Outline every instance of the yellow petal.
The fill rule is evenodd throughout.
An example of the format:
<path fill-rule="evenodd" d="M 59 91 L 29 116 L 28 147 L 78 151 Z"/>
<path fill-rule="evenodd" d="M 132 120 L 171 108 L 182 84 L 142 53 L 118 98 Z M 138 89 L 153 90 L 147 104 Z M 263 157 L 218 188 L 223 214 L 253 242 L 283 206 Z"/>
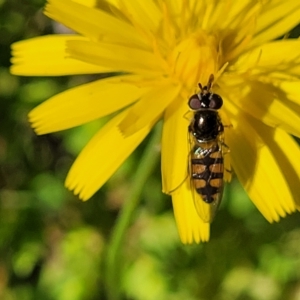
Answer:
<path fill-rule="evenodd" d="M 71 0 L 73 1 L 80 4 L 90 7 L 96 7 L 97 5 L 97 0 Z"/>
<path fill-rule="evenodd" d="M 210 228 L 209 223 L 204 223 L 198 215 L 195 208 L 191 192 L 189 188 L 189 179 L 187 179 L 177 190 L 172 193 L 172 198 L 174 214 L 180 238 L 183 244 L 187 244 L 204 242 L 209 240 Z"/>
<path fill-rule="evenodd" d="M 159 61 L 153 53 L 148 51 L 137 49 L 130 47 L 99 42 L 81 41 L 69 41 L 67 44 L 67 51 L 70 56 L 76 59 L 90 63 L 91 63 L 117 71 L 123 71 L 149 74 L 158 74 L 162 73 L 161 65 Z"/>
<path fill-rule="evenodd" d="M 171 15 L 178 16 L 178 14 L 182 13 L 182 8 L 183 6 L 187 7 L 189 2 L 189 1 L 171 0 L 167 0 L 165 1 L 158 1 L 162 8 L 163 7 L 167 7 L 167 8 L 171 14 Z"/>
<path fill-rule="evenodd" d="M 83 38 L 76 35 L 51 35 L 47 36 L 39 37 L 14 43 L 12 46 L 12 56 L 11 63 L 12 61 L 11 73 L 16 75 L 37 76 L 52 76 L 99 73 L 111 71 L 110 69 L 84 62 L 68 57 L 66 53 L 66 41 L 71 40 L 83 40 Z"/>
<path fill-rule="evenodd" d="M 281 36 L 285 34 L 299 24 L 300 7 L 300 3 L 298 1 L 290 0 L 285 1 L 279 0 L 274 1 L 274 0 L 262 5 L 263 9 L 257 21 L 257 27 L 255 36 L 252 41 L 250 47 L 256 46 L 272 40 Z"/>
<path fill-rule="evenodd" d="M 91 8 L 69 0 L 49 0 L 45 8 L 45 14 L 52 19 L 57 21 L 72 29 L 78 33 L 90 38 L 93 40 L 103 40 L 117 43 L 118 44 L 133 45 L 144 48 L 146 47 L 145 42 L 140 35 L 136 34 L 134 27 L 125 22 L 122 21 L 105 12 L 98 9 Z"/>
<path fill-rule="evenodd" d="M 100 80 L 79 86 L 63 92 L 53 97 L 41 104 L 30 112 L 29 119 L 33 127 L 38 134 L 43 134 L 58 131 L 77 126 L 107 115 L 124 107 L 135 101 L 148 90 L 130 83 L 124 82 L 135 78 L 135 76 L 119 76 Z"/>
<path fill-rule="evenodd" d="M 285 217 L 287 213 L 295 212 L 295 204 L 290 190 L 284 175 L 278 164 L 270 146 L 273 146 L 268 139 L 268 135 L 272 137 L 272 130 L 265 125 L 239 111 L 232 105 L 226 101 L 226 111 L 232 120 L 233 128 L 228 130 L 227 135 L 231 153 L 233 167 L 239 179 L 253 202 L 260 211 L 269 222 L 278 221 L 280 217 Z"/>
<path fill-rule="evenodd" d="M 263 75 L 267 74 L 269 77 L 270 72 L 283 73 L 285 76 L 297 74 L 300 77 L 300 73 L 295 73 L 295 67 L 299 66 L 300 62 L 300 57 L 299 53 L 300 45 L 300 39 L 286 39 L 282 40 L 275 41 L 261 45 L 239 57 L 238 60 L 228 69 L 238 72 L 246 72 L 250 70 L 251 74 Z"/>
<path fill-rule="evenodd" d="M 143 95 L 140 100 L 128 109 L 128 113 L 122 121 L 119 126 L 124 135 L 129 135 L 139 130 L 159 117 L 172 100 L 173 100 L 177 97 L 180 90 L 180 85 L 174 86 L 176 85 L 169 83 L 165 85 L 164 84 L 152 90 L 148 93 Z"/>
<path fill-rule="evenodd" d="M 300 208 L 300 194 L 299 190 L 300 182 L 300 166 L 299 162 L 300 154 L 300 147 L 292 137 L 283 130 L 279 129 L 271 129 L 265 125 L 258 128 L 257 123 L 253 123 L 254 127 L 260 134 L 264 141 L 268 146 L 272 152 L 281 171 L 282 176 L 284 177 L 287 185 L 293 198 L 293 202 L 297 205 L 298 211 Z M 284 199 L 285 203 L 289 201 L 289 199 Z M 293 205 L 290 205 L 292 211 L 293 209 Z"/>
<path fill-rule="evenodd" d="M 246 112 L 269 126 L 281 128 L 293 135 L 300 136 L 300 111 L 300 107 L 285 97 L 287 96 L 278 89 L 271 83 L 265 83 L 250 79 L 247 79 L 243 77 L 236 77 L 238 81 L 231 85 L 230 81 L 231 79 L 229 74 L 226 80 L 226 76 L 222 76 L 222 82 L 219 83 L 222 85 L 222 96 L 230 98 L 230 102 L 234 103 L 239 109 Z"/>
<path fill-rule="evenodd" d="M 109 122 L 95 135 L 85 147 L 75 161 L 69 172 L 65 183 L 67 188 L 71 190 L 83 200 L 89 199 L 112 175 L 147 135 L 150 129 L 150 125 L 129 137 L 125 138 L 119 130 L 117 125 L 122 119 L 126 113 L 126 111 L 124 111 Z"/>
<path fill-rule="evenodd" d="M 248 45 L 255 31 L 256 20 L 259 14 L 261 7 L 261 3 L 252 1 L 219 1 L 216 5 L 213 1 L 211 5 L 217 7 L 210 8 L 210 17 L 207 16 L 208 30 L 213 30 L 216 32 L 220 32 L 221 47 L 223 48 L 223 57 L 222 59 L 224 63 L 234 60 L 239 54 L 243 52 Z M 224 12 L 226 10 L 226 18 L 223 18 Z M 223 22 L 220 22 L 221 18 Z"/>
<path fill-rule="evenodd" d="M 300 84 L 300 80 L 298 81 L 281 81 L 278 83 L 278 87 L 285 93 L 288 99 L 292 101 L 298 105 L 300 105 L 300 89 L 299 91 Z"/>
<path fill-rule="evenodd" d="M 135 27 L 143 29 L 143 33 L 149 31 L 153 33 L 157 31 L 159 25 L 162 17 L 161 12 L 158 8 L 154 1 L 147 1 L 147 5 L 146 3 L 139 0 L 135 0 L 127 1 L 118 0 L 116 4 L 119 9 L 131 22 Z"/>
<path fill-rule="evenodd" d="M 188 173 L 188 158 L 189 154 L 188 133 L 188 128 L 190 121 L 187 114 L 189 110 L 186 101 L 179 97 L 166 109 L 164 116 L 164 121 L 162 139 L 162 182 L 163 192 L 168 194 L 175 190 L 186 180 Z"/>
<path fill-rule="evenodd" d="M 122 2 L 122 0 L 106 0 L 106 2 L 117 7 L 118 7 L 120 2 Z M 100 4 L 101 6 L 101 3 Z"/>

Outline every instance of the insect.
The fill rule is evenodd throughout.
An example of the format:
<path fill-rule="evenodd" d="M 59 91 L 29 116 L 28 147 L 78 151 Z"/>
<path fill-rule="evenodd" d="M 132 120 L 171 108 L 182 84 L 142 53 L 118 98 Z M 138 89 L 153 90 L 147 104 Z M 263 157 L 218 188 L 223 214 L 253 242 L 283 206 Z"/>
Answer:
<path fill-rule="evenodd" d="M 211 88 L 215 77 L 212 74 L 209 78 L 208 84 L 204 87 L 199 83 L 200 92 L 191 96 L 188 102 L 189 107 L 194 113 L 193 118 L 188 128 L 190 145 L 190 153 L 189 166 L 191 190 L 193 194 L 194 204 L 198 214 L 204 222 L 211 222 L 220 204 L 222 198 L 223 190 L 224 160 L 223 160 L 224 146 L 228 148 L 224 143 L 223 135 L 224 131 L 224 127 L 219 116 L 218 111 L 223 106 L 223 100 L 219 95 L 211 92 Z"/>

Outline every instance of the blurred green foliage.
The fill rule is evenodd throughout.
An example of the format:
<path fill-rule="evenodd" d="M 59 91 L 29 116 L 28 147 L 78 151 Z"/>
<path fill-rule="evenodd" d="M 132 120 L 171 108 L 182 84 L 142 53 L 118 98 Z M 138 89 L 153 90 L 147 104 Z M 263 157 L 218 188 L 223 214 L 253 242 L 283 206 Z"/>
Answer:
<path fill-rule="evenodd" d="M 34 299 L 57 300 L 108 299 L 105 290 L 105 274 L 104 269 L 107 247 L 120 207 L 132 184 L 131 180 L 147 142 L 145 141 L 103 188 L 88 202 L 83 203 L 64 188 L 64 180 L 71 165 L 79 151 L 102 124 L 103 120 L 93 122 L 82 127 L 46 136 L 36 136 L 28 124 L 27 114 L 32 108 L 52 95 L 91 79 L 83 76 L 56 78 L 40 78 L 16 77 L 9 74 L 10 44 L 21 39 L 52 33 L 53 27 L 51 21 L 42 15 L 43 0 L 0 0 L 0 96 L 1 100 L 0 161 L 0 300 L 30 300 Z M 121 255 L 122 261 L 119 274 L 123 299 L 146 300 L 208 299 L 221 300 L 274 300 L 278 299 L 300 300 L 300 228 L 299 213 L 290 216 L 279 223 L 271 225 L 267 223 L 252 204 L 236 180 L 227 185 L 223 204 L 211 229 L 211 241 L 207 244 L 184 246 L 179 241 L 173 216 L 170 198 L 161 193 L 160 169 L 158 165 L 143 191 L 141 204 L 136 211 L 135 220 L 127 232 Z M 299 29 L 291 34 L 299 36 Z"/>

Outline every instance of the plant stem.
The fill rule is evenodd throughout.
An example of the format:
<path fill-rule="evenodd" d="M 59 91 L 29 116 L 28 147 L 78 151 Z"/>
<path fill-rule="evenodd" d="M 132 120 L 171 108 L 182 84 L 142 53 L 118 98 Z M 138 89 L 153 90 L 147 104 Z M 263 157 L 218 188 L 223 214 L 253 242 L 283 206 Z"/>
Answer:
<path fill-rule="evenodd" d="M 134 176 L 133 181 L 132 188 L 128 196 L 125 200 L 114 227 L 110 241 L 107 248 L 106 261 L 106 270 L 105 279 L 107 294 L 109 300 L 121 300 L 121 295 L 120 288 L 122 272 L 121 267 L 121 262 L 122 246 L 126 232 L 133 219 L 135 210 L 140 201 L 142 192 L 147 180 L 153 171 L 159 158 L 160 153 L 155 149 L 160 141 L 161 133 L 161 126 L 159 122 L 156 126 Z"/>

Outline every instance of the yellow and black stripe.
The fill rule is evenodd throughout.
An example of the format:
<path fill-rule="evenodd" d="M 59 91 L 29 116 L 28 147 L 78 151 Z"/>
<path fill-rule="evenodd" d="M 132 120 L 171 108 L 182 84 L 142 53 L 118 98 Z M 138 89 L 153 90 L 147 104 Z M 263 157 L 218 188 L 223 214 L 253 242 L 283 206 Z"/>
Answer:
<path fill-rule="evenodd" d="M 207 203 L 211 203 L 220 198 L 223 188 L 223 183 L 224 165 L 222 153 L 217 142 L 214 147 L 207 149 L 199 150 L 192 153 L 191 161 L 192 175 L 192 179 L 194 182 L 194 186 L 198 194 L 202 196 L 203 201 Z"/>

